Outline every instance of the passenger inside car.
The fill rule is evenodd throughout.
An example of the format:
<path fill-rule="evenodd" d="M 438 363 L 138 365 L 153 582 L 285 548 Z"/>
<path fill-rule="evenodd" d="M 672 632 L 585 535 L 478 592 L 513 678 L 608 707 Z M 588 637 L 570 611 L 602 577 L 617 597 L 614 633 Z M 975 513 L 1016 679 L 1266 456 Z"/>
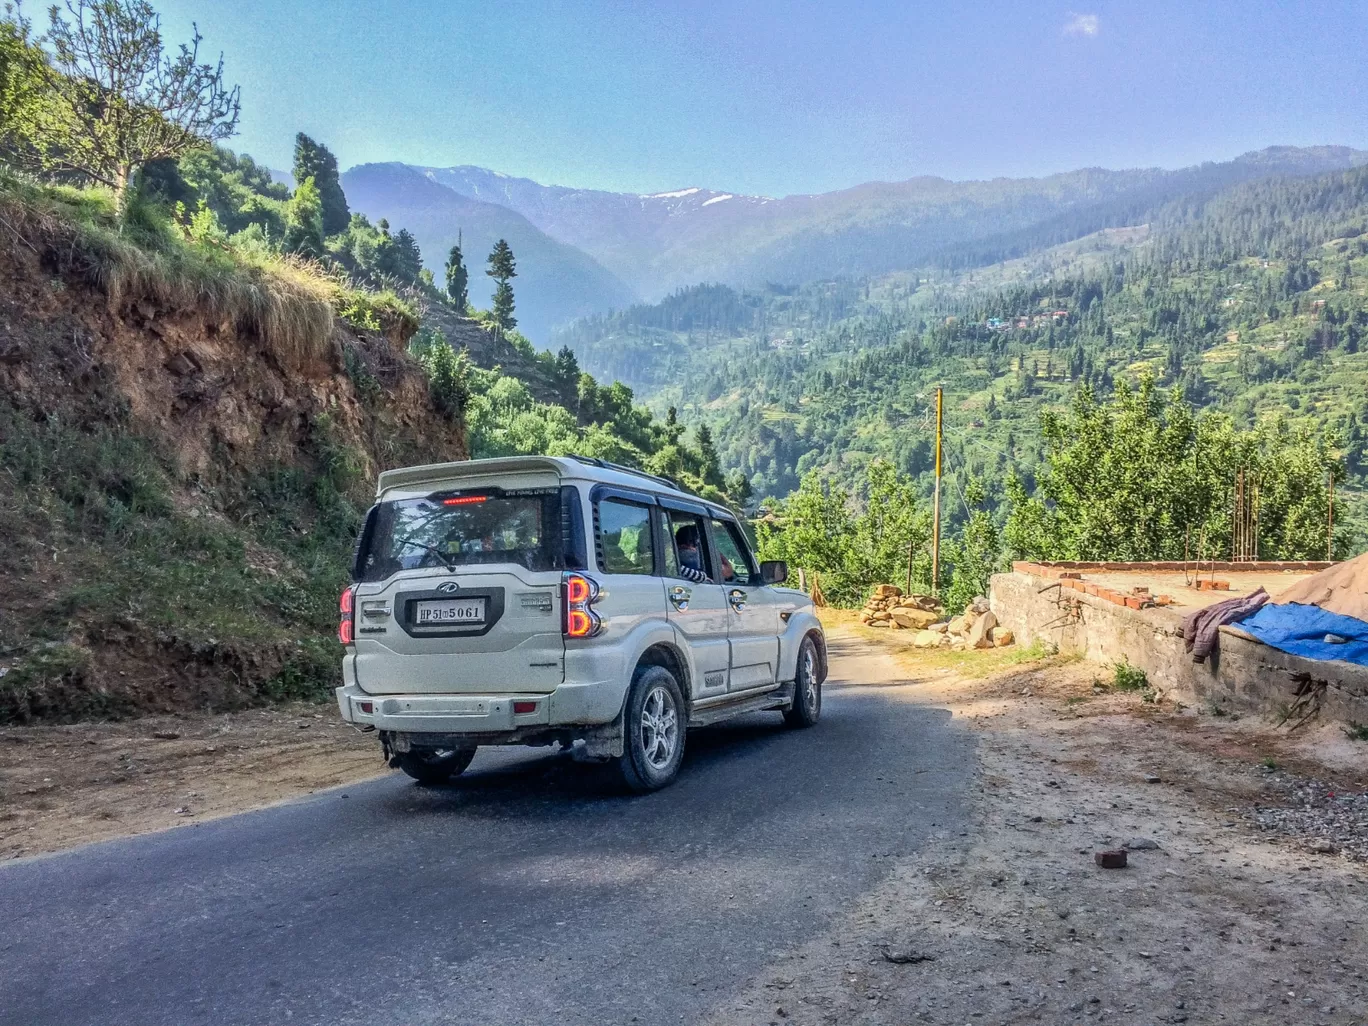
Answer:
<path fill-rule="evenodd" d="M 676 546 L 680 563 L 680 574 L 687 579 L 700 583 L 711 580 L 704 568 L 700 536 L 698 526 L 692 523 L 687 523 L 677 529 L 675 536 Z"/>

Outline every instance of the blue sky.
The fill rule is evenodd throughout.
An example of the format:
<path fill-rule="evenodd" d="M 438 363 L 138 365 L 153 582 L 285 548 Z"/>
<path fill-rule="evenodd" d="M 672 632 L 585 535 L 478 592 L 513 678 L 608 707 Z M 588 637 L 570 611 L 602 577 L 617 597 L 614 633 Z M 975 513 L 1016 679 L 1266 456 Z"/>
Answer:
<path fill-rule="evenodd" d="M 1181 166 L 1275 144 L 1339 143 L 1368 148 L 1368 3 L 1334 0 L 1313 4 L 1198 0 L 1104 3 L 804 2 L 800 0 L 701 0 L 686 4 L 603 0 L 479 3 L 462 0 L 155 0 L 169 42 L 187 37 L 192 19 L 243 90 L 242 132 L 229 144 L 275 167 L 289 168 L 294 132 L 304 130 L 330 145 L 344 167 L 381 159 L 433 165 L 476 164 L 550 183 L 645 192 L 692 185 L 771 195 L 827 191 L 865 182 L 935 174 L 957 179 L 1035 175 L 1081 167 Z"/>

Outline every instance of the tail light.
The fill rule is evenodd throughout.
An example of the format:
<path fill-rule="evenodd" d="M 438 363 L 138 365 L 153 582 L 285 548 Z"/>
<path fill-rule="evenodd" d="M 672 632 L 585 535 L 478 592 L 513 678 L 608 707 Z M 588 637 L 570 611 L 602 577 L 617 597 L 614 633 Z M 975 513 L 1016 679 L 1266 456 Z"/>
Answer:
<path fill-rule="evenodd" d="M 577 573 L 566 573 L 562 582 L 563 634 L 570 638 L 586 638 L 595 636 L 602 628 L 602 619 L 591 607 L 598 598 L 600 591 L 598 584 L 592 579 Z"/>
<path fill-rule="evenodd" d="M 339 604 L 340 618 L 338 632 L 338 639 L 345 646 L 353 644 L 354 640 L 355 597 L 357 585 L 350 585 L 341 592 Z"/>

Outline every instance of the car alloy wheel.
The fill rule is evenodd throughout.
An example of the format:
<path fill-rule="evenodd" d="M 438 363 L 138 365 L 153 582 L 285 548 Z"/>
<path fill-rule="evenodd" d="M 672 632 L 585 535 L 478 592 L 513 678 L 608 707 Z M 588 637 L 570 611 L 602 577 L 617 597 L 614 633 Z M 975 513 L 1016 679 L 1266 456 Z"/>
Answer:
<path fill-rule="evenodd" d="M 664 687 L 657 684 L 648 694 L 642 708 L 640 729 L 642 748 L 646 761 L 656 770 L 662 770 L 671 764 L 679 738 L 679 716 L 672 693 Z"/>

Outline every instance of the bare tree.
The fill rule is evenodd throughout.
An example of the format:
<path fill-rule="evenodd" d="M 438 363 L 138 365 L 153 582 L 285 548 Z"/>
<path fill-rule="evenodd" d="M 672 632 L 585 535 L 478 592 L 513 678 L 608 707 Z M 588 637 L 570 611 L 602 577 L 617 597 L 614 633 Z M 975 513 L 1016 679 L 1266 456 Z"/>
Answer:
<path fill-rule="evenodd" d="M 159 17 L 145 0 L 65 0 L 65 7 L 51 6 L 48 40 L 56 70 L 61 73 L 54 105 L 62 131 L 55 161 L 61 169 L 77 172 L 114 189 L 121 210 L 134 175 L 144 164 L 176 156 L 235 134 L 240 111 L 240 87 L 224 85 L 222 54 L 216 64 L 199 63 L 200 35 L 196 25 L 190 44 L 181 44 L 173 57 L 164 53 Z"/>

